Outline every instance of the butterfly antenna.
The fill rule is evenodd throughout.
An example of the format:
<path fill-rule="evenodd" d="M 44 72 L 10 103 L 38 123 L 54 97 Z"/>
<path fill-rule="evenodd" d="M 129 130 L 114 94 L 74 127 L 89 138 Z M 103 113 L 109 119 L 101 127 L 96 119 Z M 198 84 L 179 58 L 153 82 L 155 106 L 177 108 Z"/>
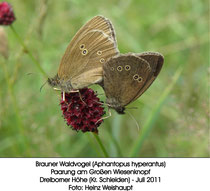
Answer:
<path fill-rule="evenodd" d="M 47 81 L 40 87 L 40 91 L 41 93 L 42 88 L 46 85 Z"/>
<path fill-rule="evenodd" d="M 140 127 L 138 123 L 131 113 L 127 111 L 126 113 L 128 113 L 130 117 L 134 120 L 138 129 L 139 132 L 140 128 Z"/>

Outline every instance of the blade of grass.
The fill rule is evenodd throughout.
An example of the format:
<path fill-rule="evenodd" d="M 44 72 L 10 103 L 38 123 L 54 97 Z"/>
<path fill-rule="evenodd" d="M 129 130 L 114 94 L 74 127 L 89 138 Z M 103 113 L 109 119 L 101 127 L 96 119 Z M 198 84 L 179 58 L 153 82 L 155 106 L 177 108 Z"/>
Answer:
<path fill-rule="evenodd" d="M 14 90 L 10 80 L 6 63 L 3 63 L 1 64 L 4 72 L 5 78 L 5 80 L 7 84 L 10 96 L 12 100 L 14 110 L 16 118 L 16 122 L 18 129 L 18 130 L 20 133 L 22 137 L 20 146 L 22 151 L 24 151 L 27 156 L 30 156 L 28 149 L 27 137 L 25 135 L 24 129 L 24 125 L 23 125 L 19 110 L 16 97 L 15 96 Z"/>
<path fill-rule="evenodd" d="M 123 155 L 119 144 L 118 143 L 118 142 L 116 138 L 113 134 L 109 133 L 110 138 L 114 145 L 117 151 L 117 156 L 115 157 L 123 157 Z"/>
<path fill-rule="evenodd" d="M 105 157 L 109 157 L 109 156 L 100 138 L 99 137 L 96 133 L 93 133 L 93 134 L 96 139 L 96 140 L 98 143 Z"/>
<path fill-rule="evenodd" d="M 24 42 L 18 34 L 13 26 L 14 25 L 10 25 L 10 27 L 15 36 L 18 40 L 21 45 L 25 51 L 29 56 L 33 62 L 37 67 L 41 73 L 42 73 L 44 77 L 48 78 L 48 75 L 47 74 L 36 59 L 32 54 L 31 52 L 27 47 Z"/>
<path fill-rule="evenodd" d="M 150 132 L 151 132 L 153 125 L 159 114 L 160 110 L 164 103 L 167 98 L 167 97 L 173 88 L 179 78 L 181 73 L 183 69 L 183 66 L 180 66 L 176 71 L 172 79 L 172 81 L 169 86 L 165 89 L 157 102 L 156 106 L 153 109 L 147 119 L 140 133 L 138 138 L 134 144 L 134 146 L 133 146 L 129 156 L 132 157 L 137 157 L 139 152 L 140 151 L 144 141 L 147 137 Z"/>
<path fill-rule="evenodd" d="M 123 120 L 122 116 L 118 115 L 117 113 L 117 116 L 115 111 L 114 114 L 112 122 L 112 127 L 115 127 L 110 129 L 112 130 L 108 132 L 109 135 L 113 143 L 113 147 L 114 145 L 117 152 L 116 154 L 118 155 L 115 157 L 123 157 L 123 155 L 122 151 L 118 142 L 119 140 L 120 131 L 122 122 L 122 118 Z"/>

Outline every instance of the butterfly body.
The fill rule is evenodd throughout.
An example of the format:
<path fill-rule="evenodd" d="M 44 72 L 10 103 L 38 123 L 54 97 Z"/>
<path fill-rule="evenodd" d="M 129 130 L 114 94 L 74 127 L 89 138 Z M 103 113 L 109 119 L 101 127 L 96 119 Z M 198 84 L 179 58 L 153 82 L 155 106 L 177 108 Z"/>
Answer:
<path fill-rule="evenodd" d="M 125 106 L 134 101 L 143 94 L 152 83 L 159 73 L 163 64 L 163 57 L 160 53 L 148 52 L 139 54 L 131 53 L 118 55 L 112 58 L 106 63 L 104 64 L 103 69 L 104 73 L 103 86 L 106 96 L 106 102 L 109 106 L 109 107 L 114 109 L 120 114 L 124 114 Z"/>
<path fill-rule="evenodd" d="M 102 16 L 96 16 L 86 23 L 76 34 L 68 46 L 64 54 L 60 63 L 57 75 L 53 78 L 48 78 L 48 84 L 53 87 L 62 91 L 69 92 L 76 90 L 81 89 L 88 86 L 92 84 L 101 83 L 103 76 L 103 64 L 110 58 L 118 54 L 119 52 L 117 46 L 114 29 L 110 21 Z"/>

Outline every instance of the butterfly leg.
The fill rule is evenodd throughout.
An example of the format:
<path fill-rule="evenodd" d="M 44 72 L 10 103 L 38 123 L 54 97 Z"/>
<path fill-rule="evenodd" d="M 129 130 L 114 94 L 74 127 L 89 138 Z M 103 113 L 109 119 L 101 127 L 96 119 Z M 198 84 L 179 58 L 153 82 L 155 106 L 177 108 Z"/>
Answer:
<path fill-rule="evenodd" d="M 52 88 L 56 91 L 61 91 L 61 89 L 53 87 L 55 88 Z"/>
<path fill-rule="evenodd" d="M 108 118 L 111 117 L 111 111 L 109 107 L 108 106 L 108 111 L 109 115 L 98 120 L 95 124 L 96 124 L 100 121 Z"/>
<path fill-rule="evenodd" d="M 110 105 L 106 103 L 103 102 L 93 101 L 101 105 L 109 106 L 108 107 L 109 110 Z"/>
<path fill-rule="evenodd" d="M 70 93 L 78 93 L 80 91 L 78 90 L 71 90 Z"/>
<path fill-rule="evenodd" d="M 86 105 L 87 105 L 83 100 L 81 95 L 79 91 L 79 95 L 82 102 Z"/>
<path fill-rule="evenodd" d="M 79 93 L 80 100 L 86 105 L 87 105 L 83 100 L 81 94 L 79 90 L 71 90 L 70 93 Z"/>
<path fill-rule="evenodd" d="M 62 94 L 63 92 L 63 101 L 65 101 L 65 92 L 63 90 Z"/>

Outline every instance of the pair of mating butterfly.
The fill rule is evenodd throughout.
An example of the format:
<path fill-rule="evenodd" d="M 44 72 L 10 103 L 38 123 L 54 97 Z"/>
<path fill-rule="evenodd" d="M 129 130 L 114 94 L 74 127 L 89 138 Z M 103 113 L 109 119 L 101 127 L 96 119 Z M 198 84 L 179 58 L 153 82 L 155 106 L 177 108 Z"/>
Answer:
<path fill-rule="evenodd" d="M 53 78 L 48 79 L 48 82 L 52 87 L 57 88 L 63 92 L 67 92 L 70 93 L 88 86 L 92 84 L 98 84 L 102 86 L 106 95 L 106 102 L 109 107 L 114 109 L 119 113 L 123 114 L 126 105 L 135 100 L 145 92 L 155 79 L 159 73 L 163 64 L 164 60 L 163 56 L 161 54 L 153 52 L 120 54 L 117 45 L 115 33 L 113 26 L 110 21 L 102 16 L 96 16 L 86 23 L 76 34 L 68 46 L 62 59 L 59 67 L 58 74 Z"/>

